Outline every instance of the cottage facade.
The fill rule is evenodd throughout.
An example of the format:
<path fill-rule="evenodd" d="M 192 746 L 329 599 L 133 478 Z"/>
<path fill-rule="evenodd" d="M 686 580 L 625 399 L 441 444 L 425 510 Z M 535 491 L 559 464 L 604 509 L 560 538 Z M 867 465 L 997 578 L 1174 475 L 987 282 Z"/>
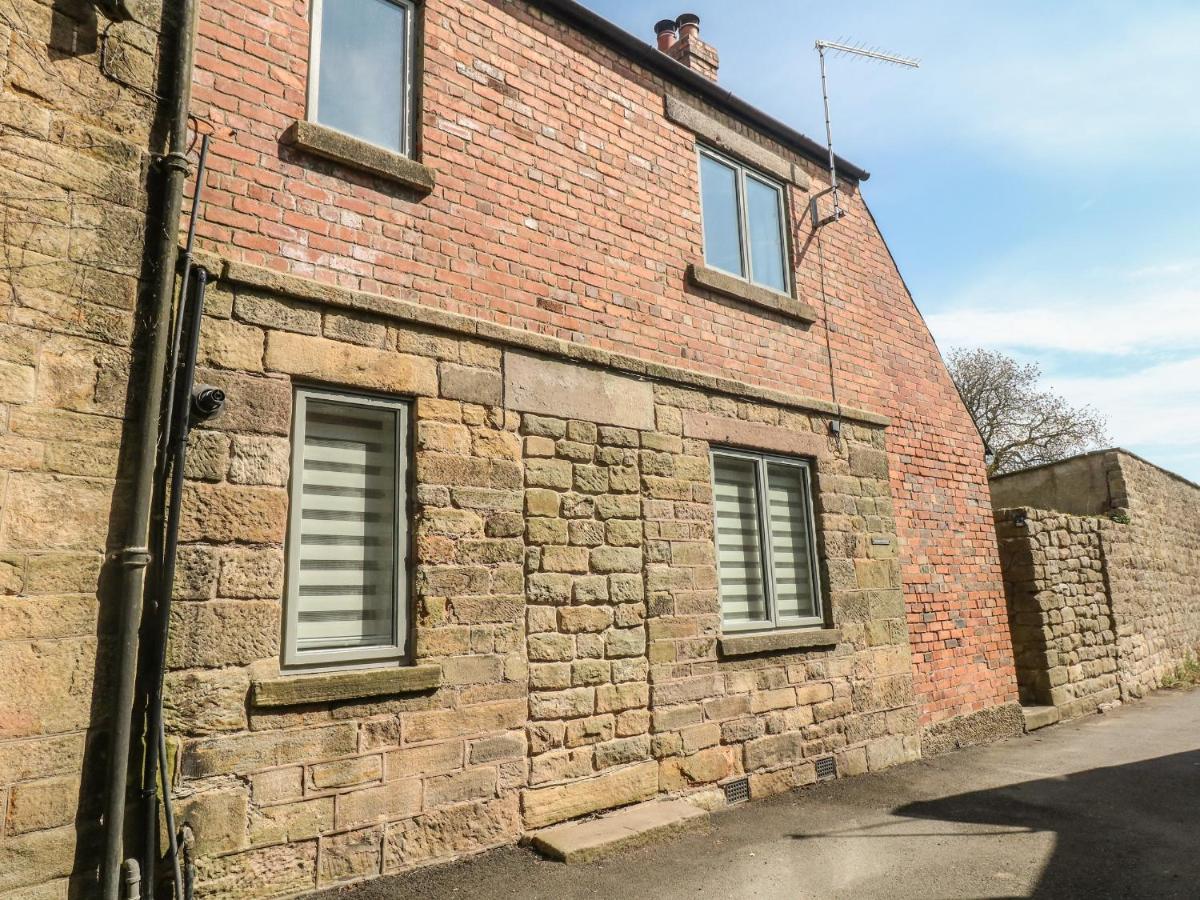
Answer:
<path fill-rule="evenodd" d="M 201 3 L 190 109 L 198 133 L 211 135 L 194 257 L 209 275 L 196 381 L 225 392 L 224 410 L 191 432 L 167 657 L 165 712 L 176 821 L 188 826 L 198 897 L 283 896 L 501 846 L 538 827 L 671 793 L 716 807 L 743 777 L 753 798 L 815 781 L 817 762 L 850 776 L 1022 727 L 982 445 L 859 191 L 867 173 L 845 163 L 837 217 L 818 146 L 716 87 L 717 56 L 687 17 L 645 46 L 566 0 L 395 0 L 344 18 L 335 3 Z M 63 896 L 93 876 L 103 786 L 119 598 L 111 587 L 144 380 L 134 306 L 145 238 L 145 177 L 162 145 L 154 50 L 164 29 L 152 11 L 108 29 L 88 4 L 17 0 L 23 15 L 0 22 L 6 216 L 23 226 L 4 235 L 11 279 L 0 306 L 0 674 L 29 688 L 0 695 L 0 896 Z"/>

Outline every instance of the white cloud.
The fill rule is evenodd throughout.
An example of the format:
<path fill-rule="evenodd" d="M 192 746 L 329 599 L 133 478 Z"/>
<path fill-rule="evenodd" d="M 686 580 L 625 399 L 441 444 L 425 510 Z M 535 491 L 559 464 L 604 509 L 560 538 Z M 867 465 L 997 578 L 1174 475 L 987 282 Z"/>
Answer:
<path fill-rule="evenodd" d="M 1189 359 L 1149 367 L 1133 374 L 1119 377 L 1086 376 L 1054 378 L 1052 387 L 1074 403 L 1091 405 L 1106 413 L 1112 443 L 1138 453 L 1147 459 L 1196 482 L 1200 482 L 1200 355 Z"/>
<path fill-rule="evenodd" d="M 1089 299 L 1057 296 L 1043 288 L 1014 283 L 1005 288 L 990 286 L 976 290 L 944 311 L 926 316 L 930 326 L 942 347 L 986 345 L 995 348 L 1031 351 L 1056 351 L 1100 355 L 1126 355 L 1150 352 L 1200 350 L 1200 290 L 1182 290 L 1166 295 L 1148 296 L 1118 291 Z"/>

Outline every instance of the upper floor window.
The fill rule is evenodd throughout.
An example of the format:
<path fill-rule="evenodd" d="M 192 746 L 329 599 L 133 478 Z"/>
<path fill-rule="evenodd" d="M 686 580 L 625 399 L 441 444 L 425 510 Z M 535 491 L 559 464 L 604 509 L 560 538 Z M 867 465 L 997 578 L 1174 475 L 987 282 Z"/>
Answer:
<path fill-rule="evenodd" d="M 414 5 L 408 0 L 313 0 L 312 46 L 309 87 L 309 120 L 407 156 L 412 154 L 413 40 Z"/>
<path fill-rule="evenodd" d="M 406 481 L 408 406 L 401 401 L 299 388 L 295 399 L 287 571 L 284 662 L 290 666 L 396 660 L 404 655 L 407 631 L 406 578 Z"/>
<path fill-rule="evenodd" d="M 700 148 L 701 191 L 705 260 L 708 265 L 762 286 L 784 293 L 789 289 L 785 235 L 784 195 L 782 187 L 754 170 L 705 148 Z"/>
<path fill-rule="evenodd" d="M 728 631 L 823 624 L 816 557 L 809 463 L 800 459 L 721 449 L 712 453 L 717 558 L 723 626 Z"/>

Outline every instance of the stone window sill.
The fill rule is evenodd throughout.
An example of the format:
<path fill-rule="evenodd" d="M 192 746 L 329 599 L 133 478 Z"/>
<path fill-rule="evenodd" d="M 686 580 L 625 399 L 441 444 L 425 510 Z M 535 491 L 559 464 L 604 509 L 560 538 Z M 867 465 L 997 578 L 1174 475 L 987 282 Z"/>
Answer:
<path fill-rule="evenodd" d="M 687 271 L 688 282 L 694 286 L 785 316 L 796 319 L 805 324 L 816 322 L 817 314 L 815 309 L 789 295 L 766 288 L 702 265 L 689 264 Z"/>
<path fill-rule="evenodd" d="M 296 120 L 283 135 L 283 142 L 306 152 L 397 183 L 423 194 L 432 192 L 435 182 L 435 174 L 432 169 L 408 157 L 310 121 Z"/>
<path fill-rule="evenodd" d="M 819 629 L 798 629 L 746 634 L 734 634 L 722 636 L 718 643 L 720 655 L 724 657 L 733 657 L 796 649 L 809 649 L 835 646 L 841 639 L 841 630 L 837 628 L 821 628 Z"/>
<path fill-rule="evenodd" d="M 415 693 L 433 690 L 440 686 L 442 676 L 441 667 L 437 665 L 417 666 L 334 672 L 286 676 L 253 681 L 251 700 L 253 707 L 272 708 L 305 705 Z"/>

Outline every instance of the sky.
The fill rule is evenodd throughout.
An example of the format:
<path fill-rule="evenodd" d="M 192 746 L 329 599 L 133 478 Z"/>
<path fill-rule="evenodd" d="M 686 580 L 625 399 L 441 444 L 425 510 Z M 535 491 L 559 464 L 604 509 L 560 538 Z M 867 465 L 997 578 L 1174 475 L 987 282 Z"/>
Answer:
<path fill-rule="evenodd" d="M 803 0 L 692 0 L 678 10 L 633 0 L 583 0 L 584 4 L 650 42 L 655 21 L 691 11 L 701 16 L 701 36 L 720 51 L 722 86 L 823 143 L 824 130 L 815 39 L 859 42 L 922 60 L 918 71 L 843 57 L 829 59 L 835 149 L 873 174 L 862 190 L 943 353 L 955 347 L 988 347 L 1042 365 L 1045 386 L 1106 414 L 1111 441 L 1200 483 L 1200 104 L 1195 97 L 1200 80 L 1200 5 L 1191 0 L 984 2 L 980 0 L 861 0 L 852 4 Z"/>

